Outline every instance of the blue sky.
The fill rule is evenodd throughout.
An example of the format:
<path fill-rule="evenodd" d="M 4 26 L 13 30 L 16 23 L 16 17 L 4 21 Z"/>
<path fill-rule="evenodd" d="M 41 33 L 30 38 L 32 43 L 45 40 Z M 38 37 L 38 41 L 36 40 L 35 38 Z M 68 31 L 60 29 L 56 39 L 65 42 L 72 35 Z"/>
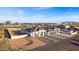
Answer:
<path fill-rule="evenodd" d="M 15 22 L 24 22 L 29 23 L 27 22 L 32 23 L 40 23 L 38 22 L 45 23 L 53 23 L 57 22 L 70 21 L 75 21 L 79 22 L 79 8 L 77 7 L 0 7 L 0 22 L 10 21 Z"/>

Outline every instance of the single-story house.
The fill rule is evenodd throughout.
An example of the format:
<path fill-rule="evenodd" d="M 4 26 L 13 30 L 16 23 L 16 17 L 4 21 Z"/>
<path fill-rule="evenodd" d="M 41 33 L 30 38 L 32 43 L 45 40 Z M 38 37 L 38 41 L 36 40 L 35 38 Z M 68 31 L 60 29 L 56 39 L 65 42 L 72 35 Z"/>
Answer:
<path fill-rule="evenodd" d="M 23 38 L 27 36 L 27 34 L 23 34 L 23 36 L 19 31 L 17 32 L 21 34 L 19 35 L 11 35 L 11 33 L 7 30 L 9 29 L 4 29 L 4 39 L 18 39 Z"/>
<path fill-rule="evenodd" d="M 27 37 L 29 35 L 33 37 L 41 37 L 45 36 L 46 30 L 43 28 L 38 28 L 32 27 L 34 28 L 24 29 L 20 30 L 22 31 L 17 31 L 16 30 L 15 35 L 23 35 L 27 34 Z"/>
<path fill-rule="evenodd" d="M 60 32 L 60 28 L 55 27 L 51 26 L 52 27 L 47 27 L 46 30 L 47 30 L 47 34 L 48 36 L 56 34 Z"/>
<path fill-rule="evenodd" d="M 36 28 L 31 34 L 31 36 L 36 37 L 44 37 L 46 33 L 46 32 L 45 28 Z"/>
<path fill-rule="evenodd" d="M 72 35 L 70 36 L 77 34 L 77 31 L 73 30 L 75 29 L 68 28 L 64 28 L 66 29 L 60 29 L 60 33 L 68 35 Z"/>

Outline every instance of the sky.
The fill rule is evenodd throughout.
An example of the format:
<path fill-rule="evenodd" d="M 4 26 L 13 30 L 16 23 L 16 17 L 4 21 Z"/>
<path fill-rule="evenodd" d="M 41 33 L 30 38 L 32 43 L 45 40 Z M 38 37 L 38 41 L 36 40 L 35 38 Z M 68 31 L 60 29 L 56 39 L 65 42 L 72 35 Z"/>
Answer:
<path fill-rule="evenodd" d="M 0 7 L 0 24 L 2 22 L 9 21 L 13 22 L 28 23 L 58 23 L 66 21 L 72 21 L 79 22 L 79 7 Z"/>

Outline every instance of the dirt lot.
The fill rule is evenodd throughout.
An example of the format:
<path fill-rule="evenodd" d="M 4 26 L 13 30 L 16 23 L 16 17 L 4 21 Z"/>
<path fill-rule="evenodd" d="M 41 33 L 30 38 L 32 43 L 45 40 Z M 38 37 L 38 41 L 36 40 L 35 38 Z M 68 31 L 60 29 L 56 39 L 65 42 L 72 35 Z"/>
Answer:
<path fill-rule="evenodd" d="M 79 46 L 69 43 L 71 42 L 68 42 L 72 40 L 60 40 L 59 42 L 55 43 L 52 42 L 44 46 L 33 49 L 30 51 L 79 51 Z"/>
<path fill-rule="evenodd" d="M 1 46 L 0 49 L 1 47 L 1 51 L 2 50 L 15 51 L 21 51 L 25 50 L 23 51 L 32 49 L 46 45 L 45 44 L 45 43 L 37 39 L 33 38 L 21 38 L 23 39 L 18 39 L 12 40 L 10 39 L 6 40 L 5 39 L 3 43 L 5 47 L 4 48 L 3 50 Z M 29 44 L 29 40 L 31 42 L 29 39 L 33 40 L 31 41 L 33 42 Z M 5 45 L 4 43 L 5 41 Z"/>
<path fill-rule="evenodd" d="M 26 37 L 26 38 L 19 39 L 11 40 L 12 39 L 0 41 L 0 50 L 9 51 L 79 51 L 79 46 L 75 45 L 70 43 L 69 41 L 73 41 L 71 39 L 73 38 L 70 39 L 63 40 L 54 38 L 47 37 L 38 39 L 39 38 L 35 38 L 31 37 L 30 38 Z M 53 40 L 54 41 L 49 40 L 51 41 L 48 40 L 49 38 Z M 77 38 L 78 40 L 79 36 L 76 37 L 73 37 L 76 38 Z M 30 39 L 31 39 L 31 40 L 30 41 Z M 29 43 L 30 42 L 32 43 Z"/>
<path fill-rule="evenodd" d="M 29 46 L 25 46 L 24 45 L 23 50 L 29 50 L 40 47 L 45 45 L 47 44 L 42 41 L 37 39 L 33 39 L 33 44 L 27 45 Z"/>

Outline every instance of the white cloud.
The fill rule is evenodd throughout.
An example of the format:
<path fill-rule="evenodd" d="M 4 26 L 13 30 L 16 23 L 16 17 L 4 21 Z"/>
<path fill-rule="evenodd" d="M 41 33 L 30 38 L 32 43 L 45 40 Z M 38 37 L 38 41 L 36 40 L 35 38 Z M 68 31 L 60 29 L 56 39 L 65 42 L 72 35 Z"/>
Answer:
<path fill-rule="evenodd" d="M 40 23 L 38 22 L 45 23 L 43 22 L 48 23 L 61 22 L 64 21 L 79 21 L 79 15 L 75 15 L 65 16 L 54 17 L 50 17 L 48 18 L 44 15 L 34 15 L 29 17 L 25 16 L 0 16 L 0 22 L 11 20 L 13 22 L 24 22 L 29 23 L 27 22 L 32 23 Z"/>
<path fill-rule="evenodd" d="M 44 15 L 39 16 L 41 15 L 34 15 L 29 17 L 25 16 L 1 16 L 0 19 L 2 21 L 8 21 L 9 20 L 13 22 L 31 22 L 29 23 L 34 22 L 45 22 L 44 17 Z"/>
<path fill-rule="evenodd" d="M 16 9 L 16 14 L 19 15 L 23 15 L 24 13 L 22 10 Z"/>

